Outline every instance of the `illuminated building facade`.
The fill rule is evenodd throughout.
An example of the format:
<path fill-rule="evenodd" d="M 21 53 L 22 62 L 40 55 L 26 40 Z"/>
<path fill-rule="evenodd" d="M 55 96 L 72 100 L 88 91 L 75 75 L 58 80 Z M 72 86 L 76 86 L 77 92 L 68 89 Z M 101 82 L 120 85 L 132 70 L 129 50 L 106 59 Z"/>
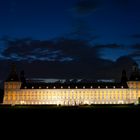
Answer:
<path fill-rule="evenodd" d="M 16 67 L 13 67 L 9 76 L 7 80 L 5 81 L 4 86 L 4 95 L 3 104 L 18 105 L 24 104 L 31 105 L 41 104 L 52 105 L 82 105 L 103 104 L 129 104 L 138 103 L 138 101 L 140 97 L 140 78 L 138 70 L 139 69 L 135 66 L 134 65 L 133 70 L 129 80 L 127 80 L 125 71 L 122 72 L 122 78 L 120 83 L 85 83 L 87 84 L 81 83 L 30 83 L 32 82 L 27 83 L 24 77 L 24 73 L 22 72 L 21 71 L 20 81 L 15 68 Z"/>

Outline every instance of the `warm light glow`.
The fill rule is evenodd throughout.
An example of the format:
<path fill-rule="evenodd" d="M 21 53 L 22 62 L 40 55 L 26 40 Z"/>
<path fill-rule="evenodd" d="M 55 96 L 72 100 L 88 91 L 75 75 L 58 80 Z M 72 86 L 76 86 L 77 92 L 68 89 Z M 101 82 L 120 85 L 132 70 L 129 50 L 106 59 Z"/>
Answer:
<path fill-rule="evenodd" d="M 98 104 L 124 104 L 133 103 L 137 104 L 140 97 L 140 86 L 140 82 L 137 82 L 137 85 L 139 88 L 135 88 L 135 85 L 133 81 L 133 84 L 128 82 L 128 86 L 132 88 L 125 88 L 127 89 L 120 87 L 119 89 L 117 88 L 112 87 L 112 89 L 107 87 L 107 86 L 103 89 L 98 86 L 98 88 L 93 88 L 91 85 L 88 90 L 84 85 L 80 90 L 76 85 L 72 90 L 69 85 L 67 89 L 63 89 L 63 85 L 58 89 L 54 86 L 51 90 L 47 85 L 46 89 L 42 89 L 41 86 L 37 89 L 32 88 L 28 89 L 24 87 L 24 89 L 20 89 L 20 84 L 22 83 L 14 82 L 13 81 L 13 86 L 11 86 L 11 83 L 5 82 L 4 100 L 3 104 L 9 104 L 13 105 L 20 104 L 47 104 L 66 105 L 82 105 L 87 104 L 85 105 Z"/>

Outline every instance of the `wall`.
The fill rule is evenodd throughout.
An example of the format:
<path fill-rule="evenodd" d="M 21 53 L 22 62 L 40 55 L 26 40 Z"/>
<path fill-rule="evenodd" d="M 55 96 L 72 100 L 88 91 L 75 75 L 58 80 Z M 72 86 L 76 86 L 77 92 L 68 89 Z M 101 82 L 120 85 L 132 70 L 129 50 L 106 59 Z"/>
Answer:
<path fill-rule="evenodd" d="M 4 100 L 3 104 L 46 104 L 69 105 L 92 104 L 121 104 L 121 103 L 125 104 L 134 102 L 136 99 L 136 91 L 134 88 L 133 90 L 120 88 L 120 89 L 76 89 L 15 89 L 17 88 L 14 89 L 5 91 Z"/>

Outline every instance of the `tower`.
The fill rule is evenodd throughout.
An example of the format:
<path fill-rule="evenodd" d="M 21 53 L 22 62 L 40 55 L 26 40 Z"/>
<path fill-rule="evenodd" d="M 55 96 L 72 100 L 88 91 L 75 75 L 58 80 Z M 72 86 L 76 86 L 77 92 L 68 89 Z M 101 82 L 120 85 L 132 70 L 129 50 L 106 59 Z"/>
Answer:
<path fill-rule="evenodd" d="M 132 81 L 140 81 L 140 76 L 139 72 L 138 65 L 137 63 L 134 63 L 132 67 L 132 72 L 129 80 Z"/>
<path fill-rule="evenodd" d="M 124 69 L 122 72 L 121 82 L 122 84 L 126 84 L 126 83 L 128 80 L 126 73 L 126 71 Z"/>
<path fill-rule="evenodd" d="M 136 63 L 134 63 L 132 67 L 132 72 L 130 76 L 129 81 L 127 82 L 129 89 L 130 99 L 131 101 L 136 103 L 136 101 L 137 103 L 140 97 L 140 75 L 138 67 L 138 64 Z"/>
<path fill-rule="evenodd" d="M 26 81 L 24 72 L 23 69 L 20 73 L 20 80 L 24 86 L 25 84 L 26 86 Z"/>
<path fill-rule="evenodd" d="M 16 65 L 14 64 L 11 65 L 11 70 L 9 75 L 8 76 L 8 77 L 4 83 L 4 95 L 3 104 L 14 104 L 15 98 L 17 93 L 20 89 L 21 85 L 21 83 L 19 79 L 18 75 L 16 71 Z"/>

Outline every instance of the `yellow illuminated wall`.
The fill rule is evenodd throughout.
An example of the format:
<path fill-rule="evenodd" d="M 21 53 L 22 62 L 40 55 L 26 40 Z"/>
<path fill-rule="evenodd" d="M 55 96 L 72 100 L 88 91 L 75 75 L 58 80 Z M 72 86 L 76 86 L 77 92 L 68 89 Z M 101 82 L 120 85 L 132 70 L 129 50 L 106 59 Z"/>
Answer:
<path fill-rule="evenodd" d="M 89 104 L 87 105 L 96 104 L 123 104 L 134 103 L 139 100 L 138 99 L 140 96 L 140 82 L 129 81 L 128 84 L 129 88 L 128 89 L 124 89 L 123 87 L 119 89 L 114 88 L 110 89 L 107 88 L 103 89 L 98 88 L 96 89 L 92 88 L 86 89 L 77 89 L 79 88 L 71 89 L 20 89 L 21 83 L 19 82 L 5 82 L 4 86 L 4 99 L 3 104 L 9 104 L 13 105 L 18 104 L 48 104 L 67 105 L 80 105 Z"/>
<path fill-rule="evenodd" d="M 19 82 L 5 82 L 4 87 L 4 99 L 3 104 L 48 104 L 67 105 L 77 105 L 90 104 L 88 105 L 95 104 L 124 104 L 133 103 L 139 100 L 137 99 L 140 98 L 140 82 L 136 81 L 129 81 L 128 84 L 129 88 L 127 89 L 119 88 L 121 89 L 115 88 L 109 89 L 107 88 L 103 89 L 97 88 L 99 89 L 91 89 L 93 88 L 87 89 L 20 89 L 21 83 Z"/>

